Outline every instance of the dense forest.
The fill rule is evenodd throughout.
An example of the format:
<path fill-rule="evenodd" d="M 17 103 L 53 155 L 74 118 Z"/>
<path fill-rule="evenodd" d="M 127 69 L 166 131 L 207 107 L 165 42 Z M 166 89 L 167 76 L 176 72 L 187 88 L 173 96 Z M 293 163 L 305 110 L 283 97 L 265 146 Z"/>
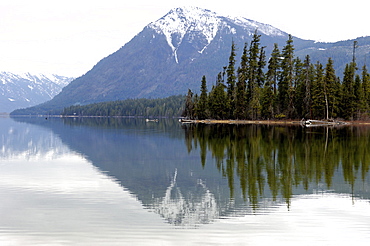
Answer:
<path fill-rule="evenodd" d="M 67 116 L 67 115 L 86 116 L 138 116 L 149 117 L 153 116 L 172 117 L 178 117 L 184 110 L 184 96 L 179 95 L 165 98 L 157 99 L 132 99 L 122 100 L 110 102 L 105 102 L 97 103 L 81 106 L 72 106 L 68 107 L 63 110 L 62 115 Z"/>
<path fill-rule="evenodd" d="M 245 43 L 239 65 L 236 69 L 236 44 L 232 43 L 228 65 L 218 74 L 217 79 L 210 92 L 208 92 L 207 81 L 204 75 L 201 81 L 200 95 L 193 93 L 189 88 L 185 102 L 185 108 L 182 116 L 191 119 L 249 119 L 253 120 L 260 119 L 281 119 L 285 118 L 294 119 L 308 118 L 313 119 L 338 119 L 355 120 L 368 119 L 370 111 L 370 77 L 365 64 L 360 70 L 356 63 L 356 55 L 357 41 L 353 45 L 353 58 L 346 66 L 342 79 L 338 78 L 333 67 L 334 61 L 329 57 L 325 66 L 319 62 L 312 63 L 309 54 L 302 60 L 294 55 L 294 47 L 291 35 L 282 50 L 275 43 L 270 59 L 266 60 L 265 48 L 260 43 L 260 36 L 255 32 L 249 45 Z"/>

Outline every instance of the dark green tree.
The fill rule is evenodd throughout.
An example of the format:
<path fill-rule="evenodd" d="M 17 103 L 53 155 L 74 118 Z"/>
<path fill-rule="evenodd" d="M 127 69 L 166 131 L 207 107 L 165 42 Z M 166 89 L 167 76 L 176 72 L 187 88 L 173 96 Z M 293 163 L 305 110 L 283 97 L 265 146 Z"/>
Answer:
<path fill-rule="evenodd" d="M 367 70 L 367 68 L 365 64 L 362 69 L 362 83 L 364 94 L 365 105 L 366 111 L 369 111 L 370 109 L 370 76 Z"/>
<path fill-rule="evenodd" d="M 355 115 L 355 119 L 360 120 L 358 119 L 362 119 L 366 109 L 365 98 L 362 82 L 360 75 L 357 74 L 355 77 L 354 92 L 354 99 Z"/>
<path fill-rule="evenodd" d="M 352 62 L 351 63 L 346 65 L 344 73 L 342 86 L 341 95 L 341 107 L 342 117 L 343 117 L 348 120 L 352 120 L 354 119 L 354 115 L 356 110 L 354 101 L 355 99 L 354 87 L 355 79 L 356 64 Z"/>
<path fill-rule="evenodd" d="M 318 119 L 323 119 L 325 116 L 326 111 L 325 94 L 324 75 L 324 71 L 323 66 L 321 63 L 317 62 L 315 72 L 315 76 L 313 81 L 312 82 L 312 106 L 313 118 Z"/>
<path fill-rule="evenodd" d="M 293 40 L 290 34 L 285 46 L 282 51 L 281 74 L 279 82 L 279 93 L 278 97 L 279 107 L 280 112 L 290 118 L 294 113 L 295 109 L 294 108 L 294 76 L 293 78 L 294 72 L 294 51 Z"/>
<path fill-rule="evenodd" d="M 235 61 L 236 51 L 236 46 L 234 42 L 235 41 L 232 41 L 231 52 L 229 58 L 229 63 L 226 71 L 227 77 L 227 92 L 229 108 L 229 116 L 230 118 L 234 118 L 235 103 L 235 86 L 236 82 L 235 67 L 236 59 Z"/>
<path fill-rule="evenodd" d="M 339 92 L 339 84 L 337 78 L 335 74 L 335 70 L 333 65 L 334 61 L 330 58 L 329 58 L 325 68 L 325 75 L 324 79 L 325 91 L 326 115 L 326 119 L 332 118 L 336 118 L 339 113 L 339 104 L 340 98 L 338 98 Z"/>
<path fill-rule="evenodd" d="M 216 84 L 212 89 L 209 95 L 209 105 L 210 117 L 213 119 L 225 119 L 228 117 L 228 113 L 229 107 L 227 104 L 228 100 L 227 99 L 227 94 L 225 91 L 226 86 L 225 86 L 222 73 L 220 72 L 218 75 Z"/>
<path fill-rule="evenodd" d="M 280 75 L 281 61 L 281 56 L 279 48 L 277 42 L 276 44 L 275 42 L 273 52 L 272 50 L 271 56 L 268 62 L 268 69 L 266 75 L 266 82 L 264 88 L 262 103 L 263 104 L 262 109 L 264 117 L 271 118 L 269 117 L 274 117 L 274 116 L 277 112 L 277 87 L 278 79 Z M 269 90 L 272 89 L 272 93 L 265 90 Z M 268 96 L 272 96 L 269 99 Z"/>
<path fill-rule="evenodd" d="M 296 90 L 294 101 L 296 111 L 297 115 L 295 115 L 299 118 L 304 118 L 304 101 L 306 88 L 305 77 L 304 63 L 298 58 L 296 58 L 294 63 L 295 65 L 295 81 L 296 87 L 295 92 Z"/>
<path fill-rule="evenodd" d="M 189 88 L 188 91 L 185 101 L 185 105 L 184 110 L 182 114 L 182 117 L 193 119 L 194 117 L 194 106 L 193 97 L 193 93 Z"/>
<path fill-rule="evenodd" d="M 242 56 L 241 59 L 240 67 L 238 69 L 238 80 L 236 84 L 236 96 L 235 111 L 235 115 L 236 119 L 245 119 L 246 117 L 247 103 L 248 98 L 247 100 L 246 88 L 248 76 L 248 56 L 247 43 L 245 43 Z"/>
<path fill-rule="evenodd" d="M 260 99 L 259 90 L 259 60 L 261 51 L 260 46 L 260 39 L 261 35 L 257 35 L 257 29 L 254 34 L 250 45 L 249 52 L 249 63 L 248 72 L 247 93 L 247 97 L 249 100 L 249 111 L 248 116 L 252 119 L 257 119 L 260 113 L 261 107 L 259 97 Z"/>
<path fill-rule="evenodd" d="M 196 110 L 197 118 L 201 120 L 206 119 L 209 117 L 208 96 L 207 84 L 206 80 L 206 76 L 204 76 L 202 77 L 201 86 L 201 93 L 199 99 L 195 108 L 196 108 Z"/>

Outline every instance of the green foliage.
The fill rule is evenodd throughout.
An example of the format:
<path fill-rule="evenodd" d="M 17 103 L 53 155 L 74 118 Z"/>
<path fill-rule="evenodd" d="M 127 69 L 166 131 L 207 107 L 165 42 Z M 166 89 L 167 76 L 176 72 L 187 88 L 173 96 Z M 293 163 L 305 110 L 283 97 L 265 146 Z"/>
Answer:
<path fill-rule="evenodd" d="M 308 118 L 317 119 L 342 118 L 347 119 L 367 119 L 370 114 L 370 76 L 364 65 L 361 76 L 356 74 L 357 68 L 353 61 L 346 65 L 342 83 L 336 76 L 333 59 L 329 57 L 325 67 L 319 62 L 313 65 L 308 54 L 303 62 L 299 58 L 294 56 L 294 49 L 292 35 L 287 41 L 281 53 L 276 43 L 270 57 L 266 72 L 265 47 L 260 47 L 260 36 L 255 32 L 249 47 L 245 44 L 238 69 L 235 76 L 235 64 L 236 48 L 233 41 L 228 66 L 224 67 L 224 71 L 219 73 L 216 84 L 207 95 L 205 77 L 202 78 L 201 97 L 197 100 L 193 99 L 192 103 L 197 110 L 195 115 L 184 114 L 187 118 L 202 119 L 206 117 L 217 119 L 281 119 L 285 118 L 294 119 Z M 224 83 L 225 74 L 227 75 L 226 87 Z"/>
<path fill-rule="evenodd" d="M 184 96 L 173 96 L 165 98 L 157 99 L 130 99 L 119 101 L 97 103 L 81 106 L 72 106 L 68 107 L 63 110 L 62 115 L 89 116 L 138 116 L 149 117 L 153 116 L 168 117 L 178 117 L 183 113 L 184 109 Z M 189 103 L 188 99 L 185 101 Z"/>
<path fill-rule="evenodd" d="M 208 106 L 208 99 L 207 88 L 206 77 L 204 76 L 202 77 L 201 88 L 201 92 L 198 103 L 197 102 L 195 110 L 197 117 L 197 118 L 202 120 L 208 118 L 209 113 L 207 112 L 209 111 Z"/>

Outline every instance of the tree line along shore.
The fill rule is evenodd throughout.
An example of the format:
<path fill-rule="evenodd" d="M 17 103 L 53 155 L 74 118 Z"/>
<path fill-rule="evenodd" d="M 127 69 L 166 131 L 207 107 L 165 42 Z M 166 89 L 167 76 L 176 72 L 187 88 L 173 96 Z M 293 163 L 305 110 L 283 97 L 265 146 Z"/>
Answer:
<path fill-rule="evenodd" d="M 334 61 L 329 57 L 325 66 L 319 62 L 312 63 L 308 54 L 303 61 L 294 55 L 294 47 L 291 35 L 281 51 L 276 43 L 270 57 L 266 62 L 265 48 L 260 43 L 260 36 L 255 31 L 252 41 L 244 46 L 239 66 L 236 68 L 236 45 L 232 43 L 228 65 L 218 74 L 216 83 L 208 93 L 206 76 L 201 78 L 200 95 L 194 93 L 189 89 L 186 97 L 184 110 L 182 116 L 190 120 L 203 120 L 207 119 L 222 120 L 251 120 L 314 119 L 342 119 L 348 121 L 365 121 L 369 119 L 370 111 L 370 76 L 365 65 L 359 70 L 355 54 L 358 42 L 353 43 L 353 58 L 346 66 L 342 80 L 337 76 L 333 67 Z"/>

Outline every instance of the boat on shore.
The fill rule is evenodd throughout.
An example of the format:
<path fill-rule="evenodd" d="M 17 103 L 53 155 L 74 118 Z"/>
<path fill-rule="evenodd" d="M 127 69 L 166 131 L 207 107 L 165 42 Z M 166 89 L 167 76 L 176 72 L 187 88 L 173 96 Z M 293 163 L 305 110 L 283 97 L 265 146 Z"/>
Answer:
<path fill-rule="evenodd" d="M 348 124 L 349 123 L 339 121 L 329 120 L 312 120 L 308 119 L 310 120 L 302 120 L 300 124 L 306 127 L 310 127 L 327 126 L 332 126 Z"/>

